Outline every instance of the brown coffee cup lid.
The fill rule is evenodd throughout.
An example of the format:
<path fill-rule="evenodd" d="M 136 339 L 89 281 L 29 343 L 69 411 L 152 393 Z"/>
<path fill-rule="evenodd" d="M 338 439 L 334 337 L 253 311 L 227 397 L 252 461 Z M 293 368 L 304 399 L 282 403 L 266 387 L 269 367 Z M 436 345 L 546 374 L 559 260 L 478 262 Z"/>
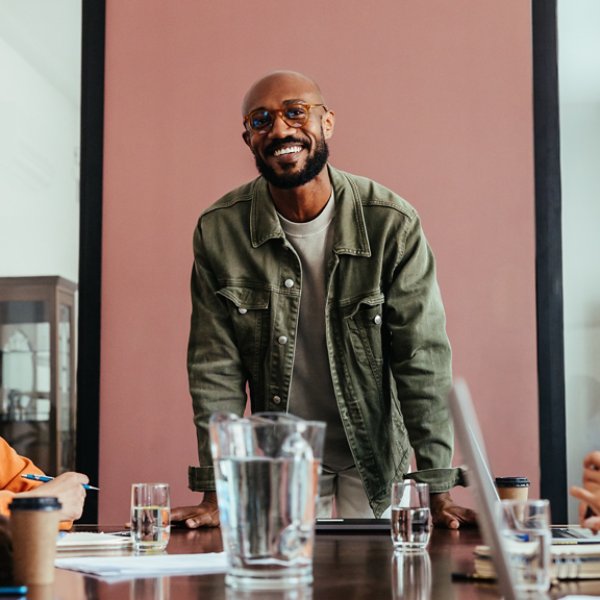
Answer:
<path fill-rule="evenodd" d="M 495 477 L 495 483 L 497 487 L 502 487 L 506 488 L 511 487 L 529 487 L 530 483 L 527 477 L 518 476 L 518 477 Z"/>
<path fill-rule="evenodd" d="M 45 511 L 58 510 L 62 509 L 62 505 L 56 497 L 43 497 L 15 497 L 9 506 L 10 512 L 17 510 L 29 510 L 36 511 L 41 510 Z"/>

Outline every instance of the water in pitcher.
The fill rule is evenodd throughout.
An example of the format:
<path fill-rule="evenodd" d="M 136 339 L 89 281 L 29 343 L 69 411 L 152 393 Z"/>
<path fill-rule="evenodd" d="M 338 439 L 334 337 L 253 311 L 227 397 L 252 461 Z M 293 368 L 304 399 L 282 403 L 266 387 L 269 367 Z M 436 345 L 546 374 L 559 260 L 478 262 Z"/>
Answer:
<path fill-rule="evenodd" d="M 220 514 L 224 544 L 229 548 L 234 568 L 257 571 L 274 571 L 291 569 L 295 574 L 311 566 L 313 553 L 316 486 L 318 482 L 318 467 L 313 460 L 300 460 L 293 458 L 244 458 L 221 459 L 217 463 L 217 492 L 221 509 Z M 236 502 L 229 502 L 225 499 L 235 498 Z"/>

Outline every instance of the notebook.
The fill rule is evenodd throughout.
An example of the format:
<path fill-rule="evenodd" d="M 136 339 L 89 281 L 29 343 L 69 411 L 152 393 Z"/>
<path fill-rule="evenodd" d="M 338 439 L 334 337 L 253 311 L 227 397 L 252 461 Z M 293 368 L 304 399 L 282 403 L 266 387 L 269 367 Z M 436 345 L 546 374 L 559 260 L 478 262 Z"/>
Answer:
<path fill-rule="evenodd" d="M 391 523 L 389 518 L 385 519 L 367 518 L 317 518 L 316 523 L 316 532 L 319 533 L 325 532 L 330 533 L 377 533 L 383 532 L 391 535 Z"/>

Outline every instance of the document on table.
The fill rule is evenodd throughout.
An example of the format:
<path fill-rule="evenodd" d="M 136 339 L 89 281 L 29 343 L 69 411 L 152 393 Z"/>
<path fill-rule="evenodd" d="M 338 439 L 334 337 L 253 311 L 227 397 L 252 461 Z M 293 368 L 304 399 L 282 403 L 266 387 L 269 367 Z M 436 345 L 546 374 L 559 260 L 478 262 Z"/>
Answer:
<path fill-rule="evenodd" d="M 142 577 L 157 577 L 165 575 L 195 575 L 219 573 L 224 573 L 227 568 L 225 553 L 172 554 L 104 557 L 64 558 L 55 559 L 55 567 L 82 572 L 113 581 Z"/>

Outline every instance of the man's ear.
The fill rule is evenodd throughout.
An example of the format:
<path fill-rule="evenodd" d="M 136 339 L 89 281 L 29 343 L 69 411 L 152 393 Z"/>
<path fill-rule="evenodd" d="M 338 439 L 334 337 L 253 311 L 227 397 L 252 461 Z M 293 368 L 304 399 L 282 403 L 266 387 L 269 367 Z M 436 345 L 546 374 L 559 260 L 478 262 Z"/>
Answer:
<path fill-rule="evenodd" d="M 248 131 L 246 130 L 242 133 L 242 137 L 245 143 L 251 148 L 250 143 L 250 135 Z"/>
<path fill-rule="evenodd" d="M 323 131 L 325 139 L 330 139 L 333 135 L 335 123 L 335 113 L 328 110 L 326 114 L 323 116 L 322 123 Z"/>

